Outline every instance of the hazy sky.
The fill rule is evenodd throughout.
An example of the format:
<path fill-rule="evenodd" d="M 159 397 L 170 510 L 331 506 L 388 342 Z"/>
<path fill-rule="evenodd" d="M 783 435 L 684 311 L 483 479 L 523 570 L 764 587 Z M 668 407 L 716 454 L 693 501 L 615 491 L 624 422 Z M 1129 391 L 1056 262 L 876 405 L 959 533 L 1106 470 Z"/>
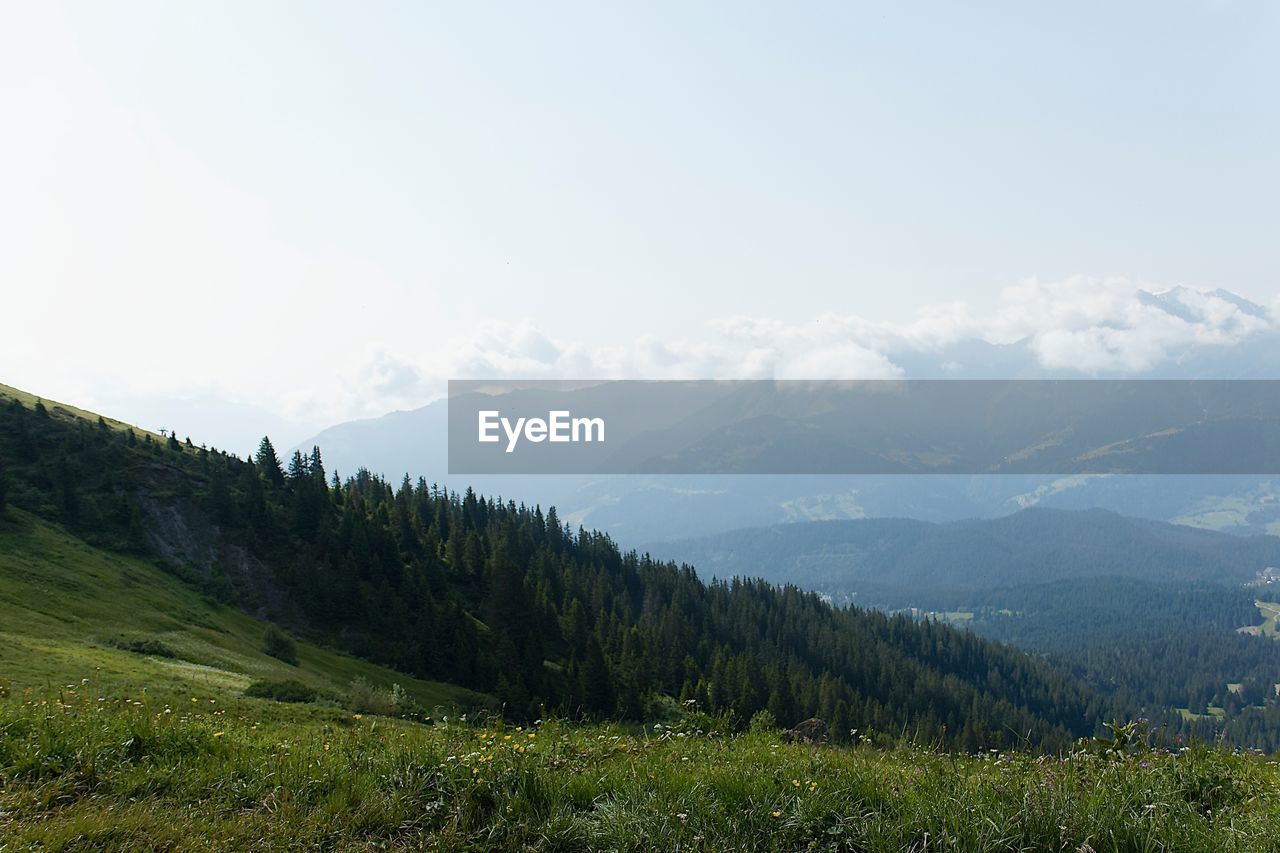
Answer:
<path fill-rule="evenodd" d="M 138 396 L 217 395 L 313 425 L 413 403 L 427 377 L 494 367 L 484 348 L 497 347 L 506 373 L 567 349 L 593 354 L 619 343 L 656 360 L 684 358 L 743 317 L 797 331 L 825 316 L 910 325 L 924 305 L 933 315 L 1006 313 L 1010 296 L 1051 283 L 1120 281 L 1119 288 L 1223 287 L 1268 305 L 1278 292 L 1280 168 L 1280 5 L 1271 2 L 1045 3 L 235 3 L 6 3 L 0 7 L 0 381 L 75 403 Z M 561 367 L 599 368 L 596 355 Z"/>

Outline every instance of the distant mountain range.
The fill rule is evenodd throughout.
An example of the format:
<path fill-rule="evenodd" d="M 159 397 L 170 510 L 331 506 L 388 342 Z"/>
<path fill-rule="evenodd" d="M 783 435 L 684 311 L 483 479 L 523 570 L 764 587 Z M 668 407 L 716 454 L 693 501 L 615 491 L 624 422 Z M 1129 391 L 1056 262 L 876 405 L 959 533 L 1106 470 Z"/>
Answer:
<path fill-rule="evenodd" d="M 1002 518 L 941 523 L 895 518 L 795 523 L 747 529 L 646 546 L 654 556 L 695 565 L 703 577 L 758 577 L 822 592 L 839 601 L 895 608 L 917 606 L 944 609 L 990 597 L 990 591 L 1064 581 L 1104 578 L 1129 578 L 1157 585 L 1203 583 L 1239 587 L 1255 579 L 1266 568 L 1280 566 L 1280 536 L 1235 536 L 1144 519 L 1127 518 L 1105 510 L 1072 511 L 1029 509 Z"/>
<path fill-rule="evenodd" d="M 1280 532 L 1280 478 L 1249 476 L 1045 476 L 1009 474 L 996 476 L 664 475 L 597 476 L 573 475 L 448 476 L 446 458 L 447 403 L 441 399 L 420 408 L 332 426 L 298 445 L 306 450 L 318 443 L 328 465 L 347 473 L 362 465 L 395 479 L 402 474 L 558 507 L 563 519 L 608 531 L 626 543 L 662 541 L 745 527 L 797 521 L 898 516 L 934 521 L 998 517 L 1032 506 L 1064 508 L 1102 507 L 1131 515 L 1241 533 Z M 1140 295 L 1142 304 L 1174 327 L 1204 320 L 1205 300 L 1236 312 L 1237 318 L 1259 324 L 1259 331 L 1226 339 L 1206 333 L 1168 350 L 1167 357 L 1133 378 L 1280 379 L 1280 332 L 1271 326 L 1266 309 L 1227 291 L 1199 292 L 1177 289 Z M 896 348 L 890 357 L 908 378 L 1018 379 L 1083 378 L 1091 375 L 1074 369 L 1045 367 L 1035 339 L 1006 344 L 968 339 L 935 348 Z"/>

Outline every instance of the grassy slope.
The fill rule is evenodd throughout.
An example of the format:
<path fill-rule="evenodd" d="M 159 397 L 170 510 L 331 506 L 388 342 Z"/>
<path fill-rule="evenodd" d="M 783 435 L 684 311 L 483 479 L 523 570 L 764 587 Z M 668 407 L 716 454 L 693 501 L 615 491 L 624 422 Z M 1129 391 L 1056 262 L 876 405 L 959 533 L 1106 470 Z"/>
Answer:
<path fill-rule="evenodd" d="M 38 400 L 43 403 L 52 415 L 63 415 L 95 422 L 100 416 L 96 413 L 81 409 L 71 405 L 45 399 L 13 387 L 0 383 L 0 399 L 17 399 L 28 408 L 33 408 Z M 103 420 L 111 429 L 120 430 L 127 430 L 131 429 L 140 436 L 150 431 L 110 418 L 102 416 Z M 151 432 L 152 438 L 160 438 L 158 433 Z"/>
<path fill-rule="evenodd" d="M 267 656 L 260 650 L 264 624 L 237 610 L 206 600 L 186 585 L 149 562 L 95 549 L 52 525 L 11 508 L 0 522 L 0 682 L 9 681 L 12 689 L 78 682 L 83 677 L 108 680 L 119 689 L 147 688 L 167 694 L 194 691 L 220 696 L 240 692 L 251 680 L 294 678 L 337 695 L 343 693 L 356 676 L 383 687 L 398 683 L 425 708 L 470 702 L 471 694 L 448 685 L 424 681 L 305 643 L 298 643 L 300 666 L 294 667 Z M 144 656 L 110 647 L 110 639 L 156 639 L 178 653 L 176 659 Z"/>
<path fill-rule="evenodd" d="M 548 723 L 532 731 L 474 719 L 422 724 L 232 698 L 224 703 L 162 703 L 145 694 L 121 695 L 91 680 L 51 694 L 30 693 L 0 701 L 0 848 L 9 837 L 15 849 L 156 849 L 725 850 L 1100 850 L 1252 851 L 1274 849 L 1280 822 L 1280 772 L 1272 761 L 1205 748 L 1107 758 L 1081 752 L 1068 757 L 948 756 L 913 748 L 819 748 L 783 742 L 768 732 L 729 738 L 692 730 L 649 732 Z"/>
<path fill-rule="evenodd" d="M 710 733 L 713 721 L 686 720 L 684 730 L 659 732 L 548 723 L 535 733 L 472 717 L 429 724 L 353 714 L 332 703 L 286 705 L 240 695 L 251 678 L 295 678 L 337 694 L 357 675 L 379 686 L 399 683 L 426 708 L 469 701 L 463 690 L 414 679 L 300 642 L 298 668 L 261 653 L 262 622 L 212 602 L 151 563 L 94 549 L 56 527 L 12 508 L 0 522 L 0 849 L 479 849 L 1086 850 L 1272 850 L 1280 833 L 1280 767 L 1260 757 L 1203 749 L 1102 759 L 1082 752 L 1066 758 L 948 756 L 914 748 L 818 748 L 786 743 L 768 732 L 730 738 Z M 178 659 L 146 657 L 108 646 L 111 638 L 159 640 L 179 654 Z"/>
<path fill-rule="evenodd" d="M 1277 620 L 1280 620 L 1280 604 L 1259 600 L 1254 602 L 1265 620 L 1260 626 L 1253 626 L 1258 628 L 1256 633 L 1273 638 L 1280 638 L 1280 625 Z"/>
<path fill-rule="evenodd" d="M 731 738 L 714 734 L 714 721 L 689 718 L 678 731 L 547 724 L 532 732 L 473 717 L 427 724 L 351 713 L 334 704 L 286 705 L 239 695 L 249 678 L 291 676 L 337 692 L 356 674 L 383 685 L 397 680 L 426 704 L 451 702 L 458 693 L 301 643 L 297 669 L 260 653 L 262 623 L 213 603 L 147 562 L 97 551 L 49 525 L 12 510 L 0 536 L 0 849 L 530 849 L 563 850 L 734 849 L 903 850 L 1115 849 L 1266 850 L 1280 831 L 1280 767 L 1262 758 L 1207 749 L 1103 759 L 1082 752 L 1067 758 L 949 756 L 913 748 L 818 748 L 786 743 L 766 732 Z M 149 658 L 102 645 L 111 636 L 160 639 L 188 661 Z"/>

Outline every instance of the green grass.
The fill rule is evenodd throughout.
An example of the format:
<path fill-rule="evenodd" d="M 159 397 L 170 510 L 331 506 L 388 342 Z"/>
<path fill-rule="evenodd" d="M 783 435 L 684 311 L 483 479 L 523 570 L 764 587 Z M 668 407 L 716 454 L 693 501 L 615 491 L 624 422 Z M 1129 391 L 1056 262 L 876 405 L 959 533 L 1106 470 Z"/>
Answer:
<path fill-rule="evenodd" d="M 690 713 L 668 728 L 578 725 L 554 721 L 523 729 L 460 708 L 480 698 L 450 686 L 415 679 L 300 641 L 298 667 L 287 665 L 261 651 L 264 623 L 207 599 L 154 564 L 92 548 L 52 525 L 12 509 L 0 523 L 0 850 L 376 849 L 501 850 L 1126 850 L 1247 851 L 1273 849 L 1280 834 L 1280 766 L 1264 757 L 1204 747 L 1105 757 L 1085 748 L 1064 757 L 1011 755 L 957 756 L 915 747 L 818 747 L 788 743 L 770 731 L 731 736 L 718 721 Z M 374 685 L 400 684 L 418 705 L 433 710 L 429 722 L 352 713 L 349 686 L 357 678 Z M 334 700 L 289 704 L 244 696 L 248 684 L 293 679 Z"/>
<path fill-rule="evenodd" d="M 1241 633 L 1252 635 L 1269 637 L 1274 640 L 1280 640 L 1280 603 L 1259 600 L 1255 600 L 1255 604 L 1263 618 L 1263 622 L 1258 625 L 1247 626 L 1237 629 Z"/>
<path fill-rule="evenodd" d="M 729 737 L 694 728 L 642 731 L 551 722 L 524 730 L 493 720 L 448 720 L 429 725 L 249 699 L 158 701 L 150 693 L 121 693 L 88 677 L 55 691 L 23 691 L 0 702 L 0 835 L 15 849 L 233 849 L 650 850 L 1085 850 L 1271 850 L 1280 828 L 1280 768 L 1272 761 L 1203 747 L 1107 758 L 1082 751 L 1064 758 L 1018 755 L 950 756 L 915 748 L 824 748 L 785 743 L 769 732 Z"/>
<path fill-rule="evenodd" d="M 239 611 L 210 600 L 150 562 L 95 549 L 58 528 L 12 508 L 0 522 L 0 678 L 13 689 L 59 685 L 89 677 L 130 693 L 142 688 L 167 695 L 196 691 L 219 696 L 241 692 L 251 681 L 295 679 L 328 694 L 343 694 L 356 678 L 386 689 L 397 682 L 419 706 L 449 708 L 484 701 L 454 686 L 416 679 L 315 645 L 298 642 L 299 666 L 291 666 L 265 654 L 261 647 L 266 624 Z M 131 642 L 157 641 L 177 656 L 147 656 L 116 647 Z"/>
<path fill-rule="evenodd" d="M 1265 601 L 1257 600 L 1255 604 L 1264 618 L 1263 623 L 1258 628 L 1257 633 L 1273 638 L 1280 637 L 1280 625 L 1276 624 L 1280 616 L 1280 604 Z"/>
<path fill-rule="evenodd" d="M 1187 707 L 1174 709 L 1185 719 L 1190 721 L 1209 720 L 1221 720 L 1225 715 L 1225 709 L 1219 706 L 1213 706 L 1211 705 L 1206 707 L 1206 713 L 1193 713 Z"/>
<path fill-rule="evenodd" d="M 1193 509 L 1173 519 L 1172 523 L 1218 531 L 1248 527 L 1256 523 L 1251 520 L 1254 515 L 1271 509 L 1279 496 L 1271 483 L 1265 483 L 1243 495 L 1230 495 L 1205 498 Z M 1264 523 L 1263 528 L 1268 533 L 1280 533 L 1280 520 Z"/>
<path fill-rule="evenodd" d="M 961 625 L 972 622 L 976 615 L 971 611 L 948 611 L 940 614 L 943 620 L 950 624 L 957 625 Z"/>
<path fill-rule="evenodd" d="M 71 405 L 50 400 L 0 383 L 0 400 L 9 399 L 16 399 L 29 409 L 33 409 L 37 402 L 42 402 L 51 415 L 86 420 L 92 423 L 97 421 L 100 416 L 96 413 L 81 409 Z M 103 421 L 113 430 L 124 431 L 132 430 L 140 436 L 149 433 L 155 440 L 162 437 L 158 434 L 118 420 L 102 416 Z"/>

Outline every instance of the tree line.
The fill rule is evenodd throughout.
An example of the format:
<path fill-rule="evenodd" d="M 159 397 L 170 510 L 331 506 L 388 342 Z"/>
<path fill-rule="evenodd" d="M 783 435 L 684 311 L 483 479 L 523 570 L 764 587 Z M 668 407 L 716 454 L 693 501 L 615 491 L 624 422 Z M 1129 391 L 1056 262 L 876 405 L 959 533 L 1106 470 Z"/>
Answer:
<path fill-rule="evenodd" d="M 750 578 L 704 583 L 692 569 L 623 550 L 606 534 L 565 526 L 554 511 L 403 478 L 398 484 L 362 469 L 346 479 L 326 470 L 319 447 L 282 460 L 266 438 L 251 459 L 184 441 L 88 421 L 13 401 L 0 408 L 0 446 L 8 503 L 54 520 L 99 546 L 149 554 L 154 546 L 139 509 L 140 494 L 204 513 L 225 540 L 249 549 L 267 568 L 275 596 L 291 605 L 277 617 L 300 614 L 292 628 L 316 640 L 418 676 L 447 681 L 495 696 L 515 718 L 550 714 L 640 721 L 661 718 L 675 703 L 691 703 L 743 725 L 762 711 L 786 727 L 814 715 L 830 722 L 834 737 L 847 740 L 853 731 L 908 736 L 970 750 L 1028 743 L 1058 749 L 1125 709 L 1037 657 L 934 622 L 828 604 L 815 594 Z M 241 595 L 213 566 L 206 585 L 233 599 Z M 264 601 L 234 600 L 256 610 Z"/>

